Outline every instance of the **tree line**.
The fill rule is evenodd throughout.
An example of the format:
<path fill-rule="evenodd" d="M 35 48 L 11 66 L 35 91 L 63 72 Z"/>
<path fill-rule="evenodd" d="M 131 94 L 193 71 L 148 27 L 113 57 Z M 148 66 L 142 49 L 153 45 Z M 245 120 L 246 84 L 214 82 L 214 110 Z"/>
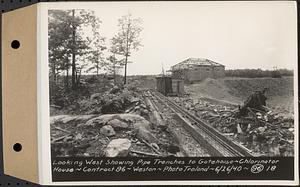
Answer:
<path fill-rule="evenodd" d="M 62 77 L 66 88 L 75 89 L 79 87 L 81 75 L 84 73 L 92 73 L 98 75 L 101 70 L 114 75 L 114 79 L 118 69 L 124 68 L 124 84 L 126 84 L 127 70 L 127 66 L 129 62 L 129 58 L 133 52 L 138 50 L 141 45 L 140 34 L 142 30 L 142 20 L 139 18 L 135 18 L 130 14 L 122 16 L 118 21 L 118 31 L 114 36 L 107 41 L 107 38 L 101 34 L 102 21 L 96 16 L 94 11 L 74 9 L 72 10 L 49 10 L 48 15 L 48 32 L 49 68 L 50 72 L 49 75 L 50 81 L 57 83 L 58 81 L 58 77 Z"/>
<path fill-rule="evenodd" d="M 225 70 L 225 76 L 230 77 L 237 77 L 252 78 L 269 77 L 278 78 L 282 76 L 293 76 L 293 72 L 292 70 L 284 69 L 265 70 L 259 69 L 228 69 L 230 70 Z"/>

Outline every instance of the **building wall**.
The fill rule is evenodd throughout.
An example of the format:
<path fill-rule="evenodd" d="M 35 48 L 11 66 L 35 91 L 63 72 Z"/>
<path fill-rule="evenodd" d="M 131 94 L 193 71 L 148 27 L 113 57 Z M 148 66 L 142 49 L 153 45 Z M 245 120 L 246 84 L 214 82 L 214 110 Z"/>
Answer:
<path fill-rule="evenodd" d="M 156 89 L 163 94 L 166 95 L 169 93 L 172 93 L 172 81 L 171 77 L 156 77 Z"/>
<path fill-rule="evenodd" d="M 172 82 L 172 94 L 175 95 L 180 96 L 184 95 L 184 84 L 183 80 L 179 79 L 174 79 L 173 77 Z"/>
<path fill-rule="evenodd" d="M 156 77 L 156 90 L 163 94 L 167 96 L 169 95 L 173 95 L 180 96 L 184 95 L 184 84 L 182 79 L 174 79 L 170 77 Z"/>
<path fill-rule="evenodd" d="M 223 66 L 218 67 L 210 66 L 194 66 L 196 67 L 180 71 L 175 71 L 173 72 L 173 76 L 176 78 L 181 78 L 188 82 L 192 82 L 199 81 L 203 80 L 207 78 L 221 78 L 225 77 L 225 67 Z"/>

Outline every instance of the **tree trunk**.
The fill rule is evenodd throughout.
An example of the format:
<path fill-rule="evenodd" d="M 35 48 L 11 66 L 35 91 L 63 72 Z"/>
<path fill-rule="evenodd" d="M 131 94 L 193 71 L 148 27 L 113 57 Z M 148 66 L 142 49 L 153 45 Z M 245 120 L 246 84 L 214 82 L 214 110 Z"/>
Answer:
<path fill-rule="evenodd" d="M 124 85 L 126 85 L 127 73 L 127 65 L 129 53 L 129 47 L 130 49 L 129 44 L 130 46 L 129 42 L 129 38 L 130 24 L 131 24 L 129 21 L 128 25 L 126 37 L 126 51 L 125 56 L 126 54 L 125 61 L 125 66 L 124 81 Z"/>
<path fill-rule="evenodd" d="M 99 57 L 101 56 L 97 53 L 96 67 L 96 74 L 98 78 L 99 72 L 99 60 L 100 62 Z"/>
<path fill-rule="evenodd" d="M 66 72 L 66 76 L 65 83 L 67 90 L 69 86 L 69 76 L 68 78 L 69 74 L 69 71 L 67 67 Z"/>
<path fill-rule="evenodd" d="M 127 71 L 127 67 L 128 55 L 126 54 L 125 62 L 125 66 L 124 77 L 124 85 L 126 85 Z"/>
<path fill-rule="evenodd" d="M 113 72 L 114 70 L 113 74 L 114 80 L 114 85 L 116 85 L 116 68 L 114 63 L 114 69 Z"/>
<path fill-rule="evenodd" d="M 52 81 L 56 83 L 56 64 L 54 60 L 52 67 Z"/>
<path fill-rule="evenodd" d="M 97 62 L 96 67 L 96 74 L 98 78 L 99 72 L 99 62 Z"/>
<path fill-rule="evenodd" d="M 78 74 L 77 80 L 77 84 L 81 83 L 80 82 L 81 74 L 82 70 L 81 68 Z"/>
<path fill-rule="evenodd" d="M 75 20 L 75 10 L 72 10 L 72 14 L 73 20 L 72 27 L 73 31 L 72 38 L 73 42 L 72 51 L 72 88 L 75 89 L 76 87 L 76 67 L 75 54 L 76 40 L 75 42 L 76 38 L 76 33 L 75 22 L 74 24 Z"/>
<path fill-rule="evenodd" d="M 77 86 L 78 80 L 78 72 L 76 70 L 75 75 L 75 86 L 76 84 L 75 88 Z"/>
<path fill-rule="evenodd" d="M 114 85 L 116 85 L 116 62 L 115 53 L 113 56 L 113 73 L 114 81 Z"/>
<path fill-rule="evenodd" d="M 113 67 L 113 73 L 114 85 L 116 85 L 116 66 L 114 62 Z"/>

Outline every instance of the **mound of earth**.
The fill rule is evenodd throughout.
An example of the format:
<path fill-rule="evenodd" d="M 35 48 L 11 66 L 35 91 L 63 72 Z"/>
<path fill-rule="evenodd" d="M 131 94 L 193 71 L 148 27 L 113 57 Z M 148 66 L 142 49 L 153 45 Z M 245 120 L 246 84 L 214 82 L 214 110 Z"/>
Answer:
<path fill-rule="evenodd" d="M 234 96 L 238 97 L 244 100 L 254 91 L 258 90 L 262 90 L 267 87 L 266 98 L 267 96 L 267 106 L 271 108 L 285 113 L 293 111 L 293 77 L 285 77 L 281 78 L 238 78 L 240 79 L 234 78 L 224 80 L 225 85 L 230 91 L 229 93 Z"/>
<path fill-rule="evenodd" d="M 138 87 L 140 89 L 155 89 L 156 85 L 156 83 L 155 76 L 149 75 L 137 75 L 133 76 L 129 76 L 128 79 L 128 86 L 131 87 Z"/>
<path fill-rule="evenodd" d="M 293 109 L 293 77 L 284 77 L 280 78 L 235 78 L 213 79 L 209 78 L 201 82 L 195 84 L 185 85 L 185 91 L 190 94 L 192 98 L 212 98 L 218 100 L 225 101 L 234 104 L 242 104 L 251 93 L 257 90 L 262 90 L 266 87 L 268 89 L 266 93 L 267 98 L 267 106 L 274 110 L 287 113 L 292 113 Z"/>
<path fill-rule="evenodd" d="M 235 96 L 230 93 L 232 91 L 225 84 L 225 80 L 223 79 L 214 79 L 208 78 L 203 81 L 198 83 L 187 85 L 185 87 L 185 92 L 190 94 L 192 98 L 203 98 L 201 97 L 207 98 L 211 98 L 219 100 L 231 102 L 234 104 L 238 104 L 242 103 L 240 98 Z"/>

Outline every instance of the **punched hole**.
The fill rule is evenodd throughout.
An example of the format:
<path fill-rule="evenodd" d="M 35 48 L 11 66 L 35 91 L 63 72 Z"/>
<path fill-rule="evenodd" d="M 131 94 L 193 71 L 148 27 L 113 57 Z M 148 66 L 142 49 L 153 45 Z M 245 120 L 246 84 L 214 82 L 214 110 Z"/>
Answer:
<path fill-rule="evenodd" d="M 17 143 L 13 145 L 13 150 L 17 152 L 20 152 L 22 149 L 22 145 L 19 143 Z"/>
<path fill-rule="evenodd" d="M 17 40 L 13 40 L 11 44 L 11 47 L 15 49 L 18 49 L 20 46 L 20 42 Z"/>

